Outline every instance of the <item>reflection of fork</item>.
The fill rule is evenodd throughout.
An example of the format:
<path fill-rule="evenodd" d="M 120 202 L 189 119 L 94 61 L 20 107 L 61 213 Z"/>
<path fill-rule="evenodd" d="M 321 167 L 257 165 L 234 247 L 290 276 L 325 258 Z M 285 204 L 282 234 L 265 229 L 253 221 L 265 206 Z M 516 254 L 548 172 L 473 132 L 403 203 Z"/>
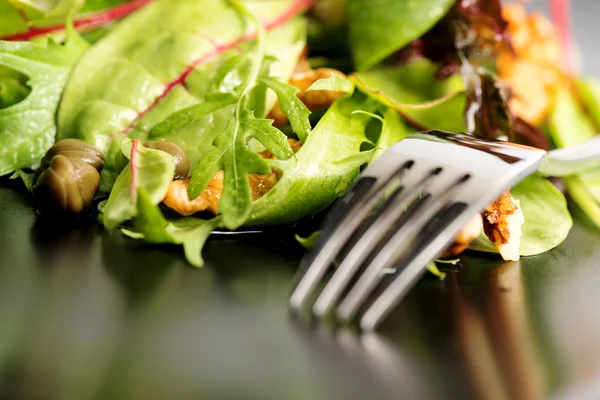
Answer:
<path fill-rule="evenodd" d="M 344 292 L 348 291 L 337 308 L 337 317 L 342 320 L 350 320 L 361 308 L 365 310 L 361 320 L 362 328 L 373 329 L 400 300 L 425 270 L 425 265 L 446 247 L 462 227 L 504 191 L 539 169 L 547 175 L 562 176 L 600 164 L 600 138 L 580 146 L 548 152 L 533 148 L 505 142 L 484 140 L 469 135 L 429 131 L 413 135 L 394 145 L 365 170 L 346 196 L 338 201 L 328 216 L 317 244 L 305 258 L 300 268 L 298 282 L 290 298 L 290 306 L 297 310 L 307 303 L 334 260 L 338 259 L 340 265 L 315 302 L 313 310 L 317 316 L 322 316 L 336 307 Z M 395 272 L 386 276 L 384 272 L 393 267 Z M 356 276 L 356 284 L 350 284 Z"/>
<path fill-rule="evenodd" d="M 447 281 L 450 288 L 462 358 L 464 363 L 469 381 L 477 398 L 486 399 L 538 399 L 544 396 L 546 388 L 546 376 L 534 340 L 525 303 L 526 299 L 519 262 L 508 262 L 492 270 L 486 269 L 485 274 L 489 285 L 486 289 L 489 305 L 486 312 L 489 324 L 482 317 L 470 304 L 463 294 L 457 282 L 455 274 L 450 274 Z"/>

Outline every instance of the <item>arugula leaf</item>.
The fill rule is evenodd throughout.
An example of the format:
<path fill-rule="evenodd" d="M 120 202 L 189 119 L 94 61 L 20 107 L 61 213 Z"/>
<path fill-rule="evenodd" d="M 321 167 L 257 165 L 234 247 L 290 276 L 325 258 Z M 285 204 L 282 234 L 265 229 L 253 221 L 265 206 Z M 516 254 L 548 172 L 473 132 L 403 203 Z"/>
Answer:
<path fill-rule="evenodd" d="M 445 272 L 441 272 L 438 268 L 435 261 L 432 261 L 428 263 L 426 268 L 427 268 L 429 272 L 437 277 L 441 280 L 445 279 L 447 274 Z"/>
<path fill-rule="evenodd" d="M 566 198 L 549 181 L 539 176 L 530 176 L 511 189 L 511 194 L 520 201 L 521 208 L 523 212 L 525 221 L 522 227 L 522 234 L 519 252 L 521 256 L 529 256 L 543 253 L 557 246 L 564 241 L 570 230 L 573 222 L 567 207 Z M 494 253 L 498 252 L 495 245 L 482 233 L 479 238 L 472 243 L 469 248 L 474 250 Z"/>
<path fill-rule="evenodd" d="M 249 217 L 252 201 L 248 176 L 253 173 L 266 174 L 271 171 L 265 160 L 247 148 L 247 140 L 252 137 L 258 140 L 274 154 L 282 158 L 290 158 L 293 154 L 286 137 L 282 132 L 271 126 L 271 121 L 254 117 L 252 112 L 242 108 L 234 122 L 230 123 L 226 131 L 215 139 L 214 149 L 202 158 L 193 173 L 189 188 L 190 198 L 195 198 L 199 196 L 215 173 L 222 169 L 224 173 L 224 186 L 219 205 L 219 210 L 223 215 L 223 224 L 230 229 L 234 229 L 240 226 Z"/>
<path fill-rule="evenodd" d="M 359 71 L 366 70 L 427 32 L 431 28 L 447 13 L 455 2 L 455 0 L 421 0 L 417 1 L 407 0 L 348 0 L 348 11 L 350 35 L 350 40 L 354 61 Z"/>
<path fill-rule="evenodd" d="M 309 235 L 309 236 L 305 238 L 298 235 L 295 235 L 295 239 L 298 241 L 300 245 L 306 249 L 311 249 L 316 243 L 322 231 L 318 230 L 313 232 Z"/>
<path fill-rule="evenodd" d="M 437 129 L 458 132 L 466 130 L 463 115 L 465 104 L 464 86 L 462 80 L 459 76 L 454 76 L 442 81 L 436 78 L 437 66 L 432 62 L 425 60 L 416 60 L 408 64 L 396 67 L 387 67 L 354 74 L 350 76 L 360 90 L 387 106 L 395 109 L 408 120 L 421 129 Z"/>
<path fill-rule="evenodd" d="M 136 142 L 127 139 L 122 142 L 122 152 L 130 161 L 118 177 L 103 210 L 102 221 L 106 228 L 111 229 L 123 222 L 137 216 L 137 204 L 136 193 L 143 189 L 153 204 L 159 204 L 164 197 L 173 178 L 175 167 L 173 156 L 161 151 L 147 148 Z"/>
<path fill-rule="evenodd" d="M 304 91 L 320 91 L 318 90 L 335 91 L 343 92 L 351 95 L 354 92 L 355 86 L 353 82 L 348 79 L 345 79 L 333 73 L 329 78 L 320 79 L 315 82 L 308 88 Z"/>
<path fill-rule="evenodd" d="M 265 85 L 274 91 L 277 95 L 281 109 L 288 117 L 293 130 L 301 141 L 304 142 L 311 130 L 311 127 L 309 119 L 310 112 L 306 106 L 296 95 L 300 89 L 274 78 L 269 77 L 261 80 Z"/>
<path fill-rule="evenodd" d="M 0 42 L 0 65 L 7 67 L 26 75 L 31 92 L 27 98 L 9 107 L 0 109 L 0 176 L 7 174 L 18 168 L 30 167 L 37 162 L 54 142 L 56 127 L 54 119 L 60 98 L 74 64 L 89 45 L 70 29 L 66 45 L 59 45 L 52 41 L 44 46 L 27 42 Z"/>
<path fill-rule="evenodd" d="M 196 267 L 202 267 L 204 262 L 201 256 L 201 250 L 212 231 L 219 225 L 220 220 L 219 216 L 210 220 L 204 220 L 192 217 L 181 218 L 169 221 L 164 217 L 159 208 L 152 200 L 144 189 L 139 188 L 137 198 L 137 215 L 135 222 L 136 232 L 125 229 L 121 230 L 126 236 L 136 239 L 142 239 L 150 243 L 159 244 L 172 244 L 183 245 L 186 257 L 189 263 Z"/>
<path fill-rule="evenodd" d="M 271 126 L 272 121 L 256 118 L 253 112 L 245 108 L 252 93 L 261 82 L 274 89 L 279 94 L 288 89 L 276 79 L 264 79 L 259 81 L 266 56 L 265 35 L 264 28 L 256 18 L 240 5 L 238 10 L 254 22 L 257 30 L 257 41 L 247 76 L 240 87 L 236 89 L 240 94 L 235 109 L 234 115 L 225 132 L 215 138 L 213 149 L 202 157 L 193 173 L 188 190 L 190 198 L 194 199 L 199 196 L 215 173 L 222 169 L 224 173 L 224 185 L 219 204 L 219 208 L 225 228 L 235 229 L 243 224 L 250 214 L 252 202 L 249 175 L 253 173 L 262 174 L 270 173 L 270 169 L 265 160 L 248 148 L 248 141 L 252 138 L 257 140 L 274 154 L 287 159 L 294 154 L 285 135 L 277 129 Z"/>
<path fill-rule="evenodd" d="M 233 106 L 225 106 L 216 112 L 212 111 L 227 103 L 214 104 L 225 99 L 209 93 L 219 90 L 213 85 L 217 80 L 216 76 L 230 58 L 235 57 L 240 49 L 249 49 L 250 43 L 243 42 L 251 37 L 252 29 L 244 24 L 244 19 L 225 2 L 208 0 L 183 0 L 175 3 L 164 1 L 153 3 L 121 23 L 85 55 L 73 75 L 59 110 L 59 137 L 74 137 L 84 140 L 105 152 L 107 161 L 101 175 L 101 191 L 109 191 L 124 165 L 119 143 L 122 137 L 172 141 L 186 151 L 193 171 L 198 161 L 211 149 L 215 137 L 222 133 L 233 118 Z M 299 0 L 284 0 L 274 5 L 255 2 L 247 3 L 252 12 L 264 16 L 264 23 L 271 23 L 266 43 L 267 53 L 278 55 L 278 60 L 270 65 L 269 74 L 287 81 L 293 72 L 300 53 L 304 47 L 306 27 L 302 18 L 289 19 L 302 11 Z M 158 52 L 165 56 L 159 60 L 155 57 Z M 267 99 L 266 104 L 273 103 L 274 99 Z M 131 47 L 137 49 L 134 53 L 130 52 Z M 203 107 L 214 107 L 211 111 Z"/>

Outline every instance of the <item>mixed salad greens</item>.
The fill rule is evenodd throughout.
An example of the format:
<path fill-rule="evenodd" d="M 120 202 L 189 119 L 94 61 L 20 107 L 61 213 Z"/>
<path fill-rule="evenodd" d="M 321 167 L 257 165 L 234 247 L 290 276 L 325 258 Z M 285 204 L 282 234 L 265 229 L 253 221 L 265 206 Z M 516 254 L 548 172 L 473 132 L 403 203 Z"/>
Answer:
<path fill-rule="evenodd" d="M 98 221 L 107 229 L 120 228 L 125 235 L 152 243 L 181 244 L 191 265 L 202 266 L 201 249 L 213 229 L 290 223 L 320 212 L 342 195 L 362 169 L 390 145 L 419 130 L 438 129 L 512 141 L 548 149 L 578 144 L 595 135 L 600 125 L 600 81 L 576 75 L 571 64 L 563 62 L 569 40 L 563 17 L 558 30 L 540 15 L 529 15 L 520 5 L 502 6 L 499 0 L 286 0 L 272 1 L 250 0 L 0 0 L 0 174 L 22 179 L 35 195 L 42 212 L 75 212 L 98 209 Z M 519 250 L 520 255 L 540 254 L 562 243 L 573 224 L 563 193 L 544 177 L 532 176 L 510 191 L 525 216 Z M 600 170 L 564 179 L 568 194 L 600 227 Z M 488 230 L 477 229 L 482 234 L 469 245 L 473 249 L 498 253 L 498 244 Z M 556 15 L 565 15 L 566 9 L 556 8 Z"/>

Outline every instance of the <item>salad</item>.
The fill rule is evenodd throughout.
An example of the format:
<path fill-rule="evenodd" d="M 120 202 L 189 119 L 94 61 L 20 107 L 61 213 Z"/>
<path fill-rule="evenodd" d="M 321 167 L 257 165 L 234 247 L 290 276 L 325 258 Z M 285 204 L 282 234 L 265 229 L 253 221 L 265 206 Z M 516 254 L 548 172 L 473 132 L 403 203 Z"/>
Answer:
<path fill-rule="evenodd" d="M 568 2 L 556 0 L 552 4 L 555 23 L 516 4 L 502 5 L 499 0 L 276 0 L 54 0 L 46 1 L 0 0 L 0 175 L 24 181 L 41 213 L 66 214 L 93 213 L 106 229 L 120 229 L 127 237 L 152 243 L 182 245 L 189 263 L 202 266 L 201 249 L 213 230 L 288 224 L 323 211 L 344 194 L 361 170 L 390 146 L 417 131 L 432 129 L 461 132 L 549 149 L 579 144 L 594 137 L 600 125 L 600 81 L 579 75 L 568 29 Z M 461 231 L 445 256 L 453 258 L 468 248 L 500 255 L 509 261 L 553 249 L 565 239 L 572 225 L 565 194 L 600 227 L 600 171 L 592 171 L 558 181 L 532 175 L 503 195 Z M 301 241 L 308 245 L 318 233 Z"/>

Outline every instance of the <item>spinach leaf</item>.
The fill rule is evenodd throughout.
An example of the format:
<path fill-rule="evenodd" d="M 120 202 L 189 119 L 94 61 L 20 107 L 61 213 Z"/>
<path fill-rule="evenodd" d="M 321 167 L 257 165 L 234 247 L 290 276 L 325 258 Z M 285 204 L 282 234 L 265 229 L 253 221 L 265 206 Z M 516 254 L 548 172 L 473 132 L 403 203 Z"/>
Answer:
<path fill-rule="evenodd" d="M 166 194 L 169 185 L 173 178 L 175 167 L 174 161 L 172 156 L 162 151 L 146 148 L 140 144 L 139 140 L 133 141 L 127 139 L 122 142 L 122 152 L 130 160 L 128 165 L 123 170 L 118 177 L 103 210 L 102 221 L 106 228 L 111 229 L 123 222 L 136 216 L 138 210 L 137 205 L 137 194 L 141 188 L 147 195 L 152 204 L 159 204 Z"/>
<path fill-rule="evenodd" d="M 565 240 L 572 226 L 572 219 L 568 210 L 566 200 L 560 191 L 544 178 L 537 176 L 532 176 L 525 179 L 511 190 L 512 195 L 519 200 L 525 221 L 522 227 L 522 235 L 519 253 L 523 256 L 537 255 L 547 251 L 557 246 Z M 468 248 L 479 251 L 498 253 L 495 245 L 488 240 L 483 233 Z"/>
<path fill-rule="evenodd" d="M 383 104 L 395 109 L 420 129 L 437 129 L 457 132 L 465 130 L 463 115 L 465 104 L 464 87 L 460 76 L 454 76 L 442 81 L 436 79 L 437 67 L 433 62 L 425 60 L 417 60 L 402 66 L 381 68 L 355 74 L 350 77 L 356 84 L 359 89 Z"/>
<path fill-rule="evenodd" d="M 53 143 L 56 134 L 55 115 L 61 95 L 71 72 L 72 67 L 88 47 L 87 43 L 71 30 L 66 44 L 59 45 L 52 41 L 42 45 L 26 42 L 0 42 L 0 65 L 26 75 L 31 92 L 25 99 L 9 107 L 0 109 L 0 176 L 7 174 L 18 168 L 30 167 L 39 161 L 43 155 Z"/>
<path fill-rule="evenodd" d="M 350 39 L 354 61 L 356 66 L 360 71 L 368 69 L 424 34 L 438 22 L 450 9 L 456 0 L 348 0 L 348 13 L 350 28 Z"/>
<path fill-rule="evenodd" d="M 204 262 L 201 256 L 201 250 L 212 231 L 219 225 L 220 219 L 219 217 L 208 220 L 204 220 L 192 217 L 179 218 L 168 222 L 161 212 L 159 207 L 155 204 L 143 188 L 139 188 L 137 198 L 137 215 L 135 222 L 136 232 L 125 229 L 121 231 L 127 236 L 135 239 L 142 239 L 150 243 L 159 244 L 172 244 L 183 245 L 186 257 L 189 263 L 196 267 L 202 267 Z"/>
<path fill-rule="evenodd" d="M 356 93 L 351 97 L 339 99 L 330 107 L 310 134 L 301 149 L 289 160 L 269 160 L 271 167 L 281 171 L 282 177 L 274 188 L 253 203 L 251 215 L 245 225 L 264 225 L 288 223 L 313 214 L 327 207 L 338 197 L 343 194 L 359 173 L 359 165 L 351 164 L 341 167 L 335 163 L 360 152 L 361 145 L 367 140 L 365 133 L 366 126 L 371 119 L 369 115 L 355 113 L 356 110 L 363 110 L 371 113 L 377 111 L 378 104 L 360 93 Z"/>

